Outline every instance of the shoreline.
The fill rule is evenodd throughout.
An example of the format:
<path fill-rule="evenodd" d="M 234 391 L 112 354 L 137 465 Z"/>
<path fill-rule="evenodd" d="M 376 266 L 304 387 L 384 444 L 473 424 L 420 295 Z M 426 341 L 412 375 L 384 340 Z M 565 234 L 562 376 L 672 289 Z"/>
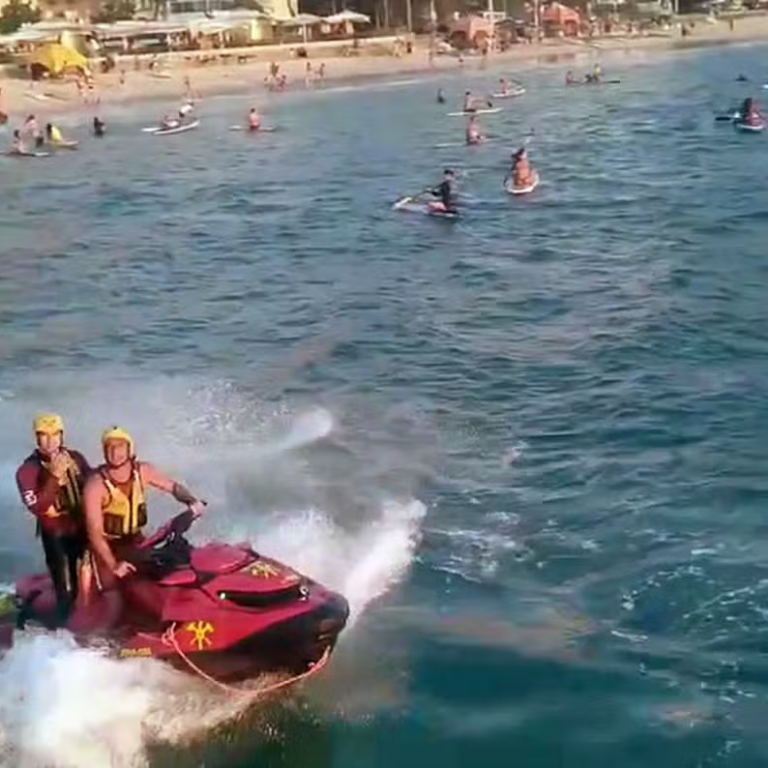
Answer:
<path fill-rule="evenodd" d="M 520 44 L 503 53 L 492 53 L 485 63 L 480 56 L 468 56 L 462 65 L 456 56 L 437 56 L 430 65 L 427 51 L 420 47 L 400 57 L 381 55 L 296 59 L 280 62 L 281 69 L 288 77 L 287 93 L 320 91 L 346 85 L 379 82 L 394 77 L 455 77 L 461 73 L 496 72 L 500 66 L 528 70 L 561 64 L 565 67 L 598 60 L 604 65 L 617 57 L 674 52 L 712 47 L 768 43 L 768 17 L 750 18 L 732 31 L 724 20 L 707 26 L 684 39 L 678 32 L 640 37 L 606 37 L 589 40 L 548 40 L 538 44 Z M 79 116 L 85 118 L 146 102 L 168 101 L 170 111 L 185 94 L 185 79 L 189 78 L 195 98 L 201 100 L 216 96 L 248 96 L 261 107 L 268 98 L 280 97 L 264 88 L 268 61 L 256 61 L 246 64 L 221 64 L 208 67 L 182 66 L 167 70 L 160 76 L 146 72 L 127 71 L 123 86 L 118 72 L 96 75 L 99 100 L 97 104 L 82 103 L 73 82 L 42 81 L 34 84 L 27 80 L 8 78 L 0 80 L 0 110 L 10 115 L 8 127 L 13 128 L 32 112 L 42 119 Z M 322 82 L 306 87 L 304 79 L 307 61 L 325 64 L 326 75 Z"/>

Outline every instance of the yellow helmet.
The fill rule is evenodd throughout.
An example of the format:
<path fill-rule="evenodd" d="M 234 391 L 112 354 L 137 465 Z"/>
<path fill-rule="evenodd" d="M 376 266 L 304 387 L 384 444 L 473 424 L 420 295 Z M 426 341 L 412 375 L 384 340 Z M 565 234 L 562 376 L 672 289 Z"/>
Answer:
<path fill-rule="evenodd" d="M 113 426 L 102 433 L 102 446 L 106 446 L 107 443 L 111 441 L 124 441 L 128 444 L 130 456 L 133 456 L 134 452 L 134 441 L 130 434 L 125 430 L 117 426 Z"/>
<path fill-rule="evenodd" d="M 64 423 L 61 416 L 54 414 L 42 414 L 35 417 L 33 424 L 33 429 L 36 434 L 42 433 L 48 435 L 54 435 L 64 431 Z"/>

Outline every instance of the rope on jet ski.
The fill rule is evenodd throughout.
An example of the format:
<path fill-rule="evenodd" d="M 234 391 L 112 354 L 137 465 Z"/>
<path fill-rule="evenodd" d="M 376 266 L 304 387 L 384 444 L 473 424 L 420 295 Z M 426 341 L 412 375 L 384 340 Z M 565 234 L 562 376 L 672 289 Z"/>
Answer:
<path fill-rule="evenodd" d="M 280 689 L 288 687 L 312 676 L 321 671 L 327 663 L 330 656 L 330 647 L 326 648 L 322 656 L 305 671 L 289 678 L 255 691 L 244 690 L 227 685 L 209 675 L 197 666 L 180 647 L 176 635 L 176 623 L 172 623 L 162 637 L 162 642 L 172 647 L 183 661 L 189 666 L 191 670 L 205 680 L 227 693 L 251 697 L 256 697 L 272 693 Z"/>

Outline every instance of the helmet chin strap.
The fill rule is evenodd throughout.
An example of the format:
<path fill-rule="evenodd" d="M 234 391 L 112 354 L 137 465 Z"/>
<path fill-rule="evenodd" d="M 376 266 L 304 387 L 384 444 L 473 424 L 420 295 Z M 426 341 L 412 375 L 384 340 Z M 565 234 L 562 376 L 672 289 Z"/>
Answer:
<path fill-rule="evenodd" d="M 133 464 L 133 457 L 129 456 L 126 460 L 119 463 L 112 462 L 106 455 L 105 459 L 107 466 L 111 469 L 119 469 L 128 464 Z"/>

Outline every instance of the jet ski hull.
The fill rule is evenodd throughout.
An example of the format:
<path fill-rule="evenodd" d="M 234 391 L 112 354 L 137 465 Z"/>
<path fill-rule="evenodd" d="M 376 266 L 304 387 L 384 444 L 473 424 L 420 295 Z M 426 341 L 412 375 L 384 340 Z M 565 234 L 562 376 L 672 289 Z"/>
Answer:
<path fill-rule="evenodd" d="M 141 567 L 137 576 L 125 580 L 122 590 L 123 607 L 120 619 L 107 636 L 116 658 L 156 658 L 188 672 L 201 672 L 223 682 L 243 680 L 268 672 L 304 673 L 332 650 L 350 615 L 347 599 L 275 560 L 260 555 L 246 545 L 233 546 L 213 543 L 195 549 L 184 539 L 173 542 L 169 566 L 169 550 L 166 544 L 150 552 L 159 556 L 148 573 Z M 0 604 L 0 646 L 10 647 L 14 629 L 22 629 L 30 624 L 57 629 L 53 588 L 48 575 L 34 575 L 18 582 L 14 601 Z M 86 646 L 98 636 L 103 639 L 104 619 L 111 607 L 101 594 L 87 604 L 80 598 L 66 627 Z"/>

